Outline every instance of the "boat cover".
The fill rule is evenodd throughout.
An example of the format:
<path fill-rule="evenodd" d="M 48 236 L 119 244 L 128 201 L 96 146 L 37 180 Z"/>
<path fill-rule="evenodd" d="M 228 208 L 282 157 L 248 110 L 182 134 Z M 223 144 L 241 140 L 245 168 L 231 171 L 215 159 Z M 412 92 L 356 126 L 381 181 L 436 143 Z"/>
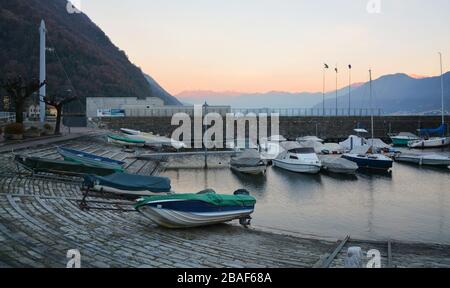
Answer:
<path fill-rule="evenodd" d="M 298 142 L 311 141 L 319 142 L 323 143 L 324 141 L 324 140 L 319 138 L 316 136 L 306 136 L 304 137 L 300 137 L 296 139 Z"/>
<path fill-rule="evenodd" d="M 300 145 L 305 148 L 313 148 L 316 154 L 317 153 L 322 153 L 322 152 L 325 148 L 325 146 L 320 142 L 312 140 L 301 141 Z"/>
<path fill-rule="evenodd" d="M 414 134 L 410 132 L 401 132 L 397 135 L 395 136 L 400 137 L 406 137 L 417 138 L 417 135 Z"/>
<path fill-rule="evenodd" d="M 372 139 L 368 139 L 367 141 L 367 144 L 372 146 L 377 149 L 380 149 L 391 148 L 391 146 L 385 143 L 380 139 L 376 138 Z"/>
<path fill-rule="evenodd" d="M 116 173 L 108 176 L 88 175 L 84 177 L 84 185 L 91 188 L 98 185 L 109 187 L 122 190 L 133 191 L 138 191 L 147 190 L 153 192 L 171 192 L 171 186 L 170 179 L 165 177 L 146 176 L 133 174 L 123 173 Z"/>
<path fill-rule="evenodd" d="M 342 169 L 348 169 L 348 170 L 352 169 L 356 170 L 358 167 L 355 163 L 349 160 L 340 157 L 330 156 L 321 156 L 320 159 L 322 163 L 322 165 L 329 168 Z"/>
<path fill-rule="evenodd" d="M 343 153 L 344 151 L 343 147 L 340 145 L 336 143 L 325 143 L 324 146 L 324 150 L 326 150 L 330 152 L 331 153 Z"/>
<path fill-rule="evenodd" d="M 442 124 L 440 127 L 433 129 L 420 129 L 419 132 L 420 136 L 425 136 L 434 135 L 445 136 L 446 130 L 447 132 L 447 128 L 446 124 Z"/>
<path fill-rule="evenodd" d="M 339 143 L 344 149 L 349 150 L 350 150 L 358 146 L 362 146 L 366 144 L 366 139 L 353 135 L 352 134 L 349 138 L 344 141 Z"/>
<path fill-rule="evenodd" d="M 208 203 L 215 206 L 229 207 L 232 206 L 244 207 L 253 206 L 256 204 L 256 199 L 249 195 L 233 195 L 217 194 L 213 191 L 207 191 L 202 193 L 192 194 L 178 194 L 150 196 L 142 197 L 144 198 L 135 205 L 135 209 L 145 205 L 150 202 L 159 201 L 175 200 L 186 201 L 200 201 Z"/>
<path fill-rule="evenodd" d="M 261 162 L 261 158 L 259 152 L 255 150 L 251 149 L 247 149 L 238 156 L 237 157 L 233 157 L 230 162 L 231 165 L 239 167 L 240 166 L 257 166 L 262 163 Z"/>

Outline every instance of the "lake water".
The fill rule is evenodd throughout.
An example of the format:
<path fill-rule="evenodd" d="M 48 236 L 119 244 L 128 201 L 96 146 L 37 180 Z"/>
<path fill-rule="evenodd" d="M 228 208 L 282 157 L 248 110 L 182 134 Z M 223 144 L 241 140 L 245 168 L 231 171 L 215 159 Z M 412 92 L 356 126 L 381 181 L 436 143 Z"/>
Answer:
<path fill-rule="evenodd" d="M 266 177 L 245 175 L 233 172 L 228 167 L 229 158 L 213 157 L 208 158 L 209 169 L 185 167 L 201 167 L 204 159 L 197 156 L 171 161 L 164 175 L 171 178 L 173 189 L 178 192 L 197 192 L 206 188 L 213 188 L 218 193 L 230 194 L 241 187 L 248 190 L 258 199 L 252 223 L 256 227 L 286 231 L 306 236 L 335 239 L 350 235 L 354 238 L 376 240 L 395 240 L 419 242 L 450 243 L 450 169 L 428 168 L 399 163 L 395 163 L 391 175 L 375 175 L 359 173 L 354 177 L 349 177 L 329 174 L 307 175 L 293 173 L 273 167 L 269 167 Z M 439 151 L 447 156 L 450 152 Z"/>

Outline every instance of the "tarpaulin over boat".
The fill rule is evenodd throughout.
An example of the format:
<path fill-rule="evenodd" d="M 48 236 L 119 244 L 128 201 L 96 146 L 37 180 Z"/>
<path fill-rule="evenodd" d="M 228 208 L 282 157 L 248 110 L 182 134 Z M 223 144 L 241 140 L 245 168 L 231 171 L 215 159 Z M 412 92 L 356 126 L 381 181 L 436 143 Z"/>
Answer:
<path fill-rule="evenodd" d="M 116 173 L 111 175 L 102 177 L 103 176 L 89 175 L 84 177 L 84 185 L 91 187 L 98 185 L 105 186 L 117 189 L 123 190 L 134 191 L 138 191 L 147 190 L 153 192 L 170 192 L 171 188 L 171 183 L 169 178 L 164 177 L 146 176 L 133 174 L 123 173 Z"/>
<path fill-rule="evenodd" d="M 375 138 L 371 138 L 367 140 L 367 145 L 369 145 L 377 149 L 381 149 L 390 148 L 392 147 L 382 141 L 381 139 Z"/>
<path fill-rule="evenodd" d="M 420 136 L 437 135 L 444 136 L 447 130 L 447 128 L 446 124 L 442 124 L 440 127 L 433 129 L 420 129 L 419 132 Z"/>
<path fill-rule="evenodd" d="M 234 195 L 216 194 L 213 190 L 209 190 L 196 194 L 176 194 L 156 196 L 152 196 L 144 197 L 142 201 L 138 202 L 135 206 L 135 208 L 145 205 L 150 202 L 170 200 L 191 201 L 200 201 L 208 203 L 212 205 L 225 207 L 236 206 L 254 206 L 256 203 L 256 199 L 249 195 Z"/>
<path fill-rule="evenodd" d="M 251 149 L 247 149 L 238 156 L 231 159 L 230 164 L 234 166 L 255 166 L 260 165 L 262 161 L 259 152 L 255 150 Z"/>

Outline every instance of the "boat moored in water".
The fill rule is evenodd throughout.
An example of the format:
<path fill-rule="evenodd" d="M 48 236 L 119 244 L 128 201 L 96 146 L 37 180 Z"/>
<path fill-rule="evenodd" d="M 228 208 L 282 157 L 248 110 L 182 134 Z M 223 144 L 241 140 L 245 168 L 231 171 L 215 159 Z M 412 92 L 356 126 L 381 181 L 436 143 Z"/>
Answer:
<path fill-rule="evenodd" d="M 320 172 L 322 165 L 313 148 L 306 148 L 302 147 L 300 143 L 294 142 L 284 142 L 280 144 L 285 151 L 280 154 L 272 161 L 274 166 L 283 169 L 294 172 L 312 174 L 316 174 Z"/>
<path fill-rule="evenodd" d="M 441 155 L 435 153 L 427 154 L 400 153 L 402 154 L 397 155 L 394 157 L 395 161 L 402 162 L 411 163 L 420 165 L 433 166 L 447 167 L 450 166 L 450 157 Z"/>
<path fill-rule="evenodd" d="M 390 135 L 390 138 L 392 141 L 393 146 L 403 147 L 407 147 L 410 142 L 419 140 L 420 138 L 416 135 L 412 133 L 408 132 L 402 132 L 396 135 Z"/>
<path fill-rule="evenodd" d="M 333 173 L 340 174 L 348 174 L 350 175 L 355 174 L 359 167 L 358 166 L 355 162 L 336 156 L 329 156 L 321 155 L 323 156 L 319 156 L 319 158 L 322 164 L 322 168 L 326 171 Z"/>
<path fill-rule="evenodd" d="M 230 166 L 232 170 L 242 173 L 247 174 L 257 175 L 261 174 L 265 174 L 267 168 L 266 163 L 262 160 L 258 151 L 251 149 L 247 149 L 238 156 L 236 157 L 232 157 L 230 161 Z"/>
<path fill-rule="evenodd" d="M 393 160 L 385 155 L 374 153 L 373 154 L 370 146 L 362 146 L 353 150 L 349 153 L 344 154 L 342 157 L 346 159 L 356 163 L 359 169 L 365 169 L 383 172 L 389 171 L 393 166 Z"/>
<path fill-rule="evenodd" d="M 238 190 L 232 195 L 217 194 L 212 190 L 207 190 L 194 194 L 178 194 L 159 196 L 151 196 L 138 199 L 135 209 L 155 223 L 166 228 L 185 228 L 203 226 L 217 224 L 239 219 L 240 223 L 246 226 L 250 224 L 251 215 L 254 211 L 256 202 L 255 198 L 249 195 L 248 191 L 244 190 Z"/>

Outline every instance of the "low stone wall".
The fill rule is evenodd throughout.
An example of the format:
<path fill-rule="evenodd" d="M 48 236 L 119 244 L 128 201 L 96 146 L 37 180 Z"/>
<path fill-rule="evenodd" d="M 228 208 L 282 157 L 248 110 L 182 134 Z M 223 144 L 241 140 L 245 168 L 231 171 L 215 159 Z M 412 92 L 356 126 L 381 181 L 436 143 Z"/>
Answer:
<path fill-rule="evenodd" d="M 371 117 L 280 117 L 280 134 L 290 139 L 294 139 L 299 136 L 316 135 L 322 138 L 330 140 L 335 140 L 347 138 L 350 134 L 354 134 L 353 129 L 358 127 L 366 129 L 370 132 L 371 124 Z M 438 127 L 441 123 L 441 117 L 437 116 L 383 116 L 379 117 L 374 117 L 374 133 L 376 138 L 386 139 L 389 133 L 409 132 L 416 133 L 418 128 L 431 128 Z M 169 136 L 178 127 L 171 125 L 171 117 L 126 117 L 124 118 L 101 118 L 100 123 L 106 128 L 111 129 L 130 128 L 138 130 L 152 132 L 156 134 Z M 445 119 L 448 127 L 450 122 L 450 118 L 448 115 Z M 270 128 L 270 119 L 267 124 Z"/>

